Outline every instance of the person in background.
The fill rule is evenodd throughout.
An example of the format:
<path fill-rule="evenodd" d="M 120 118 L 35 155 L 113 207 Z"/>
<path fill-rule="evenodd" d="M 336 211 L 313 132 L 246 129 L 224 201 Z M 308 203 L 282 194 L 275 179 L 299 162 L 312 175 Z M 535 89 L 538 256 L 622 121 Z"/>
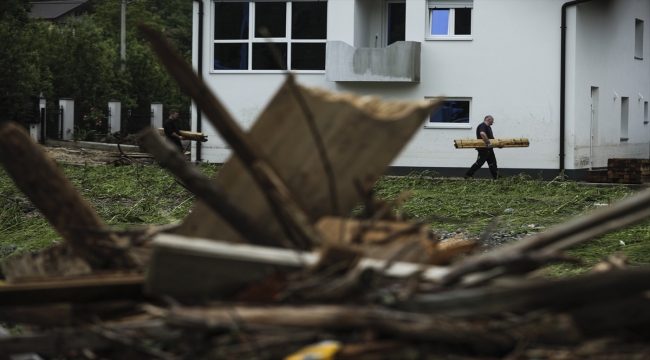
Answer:
<path fill-rule="evenodd" d="M 487 161 L 490 171 L 494 180 L 500 178 L 498 171 L 496 158 L 494 152 L 490 139 L 494 139 L 491 127 L 494 123 L 494 119 L 490 114 L 484 118 L 484 121 L 476 128 L 477 139 L 482 139 L 486 144 L 488 148 L 477 148 L 478 156 L 476 161 L 467 172 L 464 177 L 466 179 L 471 178 L 477 170 L 481 168 L 486 161 Z"/>
<path fill-rule="evenodd" d="M 180 133 L 181 124 L 178 118 L 178 111 L 172 108 L 169 113 L 170 114 L 168 119 L 166 119 L 163 125 L 165 136 L 168 139 L 177 146 L 180 148 L 181 153 L 185 153 L 181 141 L 185 139 Z"/>

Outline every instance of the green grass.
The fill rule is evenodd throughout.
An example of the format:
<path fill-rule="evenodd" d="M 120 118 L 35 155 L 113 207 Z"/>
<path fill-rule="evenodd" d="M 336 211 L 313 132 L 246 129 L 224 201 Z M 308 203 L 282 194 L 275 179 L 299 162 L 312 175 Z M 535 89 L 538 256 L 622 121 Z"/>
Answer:
<path fill-rule="evenodd" d="M 61 166 L 64 172 L 81 194 L 99 215 L 109 226 L 120 229 L 141 225 L 173 223 L 182 220 L 189 212 L 194 202 L 194 196 L 177 183 L 167 171 L 157 166 L 139 166 L 110 166 L 90 167 Z M 41 249 L 62 240 L 40 213 L 29 210 L 31 204 L 16 187 L 13 181 L 4 170 L 0 169 L 0 260 L 4 259 L 9 251 L 15 248 L 14 254 Z M 202 163 L 200 168 L 206 175 L 213 176 L 217 170 L 217 166 Z"/>
<path fill-rule="evenodd" d="M 430 174 L 422 174 L 399 177 L 385 177 L 378 181 L 375 188 L 378 197 L 389 200 L 395 199 L 401 192 L 410 191 L 412 195 L 404 202 L 404 211 L 409 219 L 429 219 L 432 229 L 447 231 L 461 230 L 476 234 L 486 229 L 491 222 L 497 221 L 497 231 L 516 233 L 523 233 L 540 230 L 529 228 L 531 224 L 547 229 L 568 219 L 595 210 L 599 204 L 609 204 L 629 195 L 633 192 L 624 186 L 606 188 L 581 186 L 574 182 L 543 182 L 524 176 L 506 178 L 496 182 L 481 180 L 459 181 L 433 178 Z M 194 196 L 176 183 L 169 173 L 157 166 L 139 166 L 111 166 L 89 167 L 61 166 L 66 175 L 106 223 L 115 228 L 125 228 L 139 225 L 172 223 L 183 219 L 194 204 Z M 0 260 L 7 256 L 7 249 L 16 248 L 15 254 L 43 248 L 62 240 L 38 212 L 29 211 L 30 204 L 4 171 L 0 169 Z M 581 273 L 612 253 L 625 253 L 634 265 L 650 264 L 650 220 L 633 227 L 600 237 L 573 249 L 568 252 L 584 261 L 582 265 L 552 265 L 545 270 L 551 276 L 563 276 Z M 199 168 L 211 178 L 219 169 L 214 165 L 203 164 Z"/>

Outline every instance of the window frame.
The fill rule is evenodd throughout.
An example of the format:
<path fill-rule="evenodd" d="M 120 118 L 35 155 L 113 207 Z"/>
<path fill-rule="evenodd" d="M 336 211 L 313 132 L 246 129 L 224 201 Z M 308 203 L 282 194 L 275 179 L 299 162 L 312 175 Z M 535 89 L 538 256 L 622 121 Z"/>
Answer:
<path fill-rule="evenodd" d="M 430 122 L 430 114 L 427 118 L 426 122 L 424 126 L 425 129 L 466 129 L 464 130 L 472 129 L 473 100 L 471 97 L 445 97 L 443 101 L 469 101 L 469 123 L 434 123 Z M 432 101 L 440 99 L 440 97 L 425 97 L 425 101 L 426 100 Z"/>
<path fill-rule="evenodd" d="M 384 0 L 382 11 L 382 30 L 383 36 L 382 43 L 382 47 L 386 47 L 390 45 L 388 43 L 389 37 L 389 18 L 388 20 L 389 12 L 389 8 L 390 4 L 402 3 L 406 5 L 406 0 Z M 406 18 L 405 23 L 406 25 Z M 406 42 L 406 37 L 405 40 Z"/>
<path fill-rule="evenodd" d="M 295 43 L 321 43 L 326 44 L 328 38 L 322 39 L 292 39 L 292 3 L 297 2 L 326 2 L 329 0 L 296 0 L 292 1 L 274 0 L 213 0 L 211 3 L 211 33 L 212 39 L 210 53 L 210 57 L 214 64 L 215 48 L 215 44 L 220 43 L 224 43 L 239 44 L 246 43 L 248 47 L 247 56 L 247 62 L 249 69 L 244 70 L 240 69 L 232 70 L 216 70 L 213 63 L 210 69 L 210 74 L 279 74 L 284 73 L 288 70 L 256 70 L 252 69 L 253 61 L 253 44 L 270 42 L 287 44 L 287 69 L 293 73 L 306 74 L 325 74 L 325 69 L 321 70 L 294 70 L 290 69 L 292 58 L 292 54 L 291 45 Z M 234 2 L 243 3 L 248 2 L 249 8 L 248 39 L 218 40 L 214 38 L 215 34 L 216 6 L 217 2 Z M 284 2 L 286 9 L 286 30 L 285 37 L 281 38 L 273 38 L 255 37 L 255 20 L 256 2 Z"/>
<path fill-rule="evenodd" d="M 427 0 L 427 10 L 425 13 L 426 19 L 425 40 L 442 41 L 469 41 L 473 40 L 474 22 L 474 0 Z M 470 35 L 431 35 L 432 10 L 437 8 L 444 9 L 448 9 L 450 10 L 448 22 L 448 30 L 452 30 L 455 24 L 455 9 L 462 8 L 470 8 L 472 12 L 470 21 L 472 32 Z"/>

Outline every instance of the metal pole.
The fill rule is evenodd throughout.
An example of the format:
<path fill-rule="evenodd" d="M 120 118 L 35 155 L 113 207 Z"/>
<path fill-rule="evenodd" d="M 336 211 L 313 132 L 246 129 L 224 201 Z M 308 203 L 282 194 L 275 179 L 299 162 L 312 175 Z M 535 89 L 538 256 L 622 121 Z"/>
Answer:
<path fill-rule="evenodd" d="M 125 45 L 126 37 L 126 0 L 122 0 L 121 9 L 121 70 L 123 71 L 125 70 L 126 52 L 126 43 Z"/>

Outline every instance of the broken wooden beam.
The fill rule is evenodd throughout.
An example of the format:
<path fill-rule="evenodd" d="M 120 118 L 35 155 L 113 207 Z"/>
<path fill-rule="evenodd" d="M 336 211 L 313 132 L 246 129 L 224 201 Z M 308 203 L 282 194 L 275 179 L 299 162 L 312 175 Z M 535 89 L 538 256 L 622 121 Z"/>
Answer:
<path fill-rule="evenodd" d="M 526 138 L 505 138 L 503 139 L 490 139 L 490 143 L 492 144 L 494 148 L 498 148 L 505 147 L 503 148 L 520 147 L 529 147 L 529 140 Z M 474 148 L 487 148 L 487 144 L 481 139 L 460 139 L 458 140 L 454 140 L 454 144 L 455 148 L 459 149 Z"/>
<path fill-rule="evenodd" d="M 63 173 L 54 161 L 32 140 L 27 132 L 17 124 L 9 122 L 0 126 L 0 162 L 20 190 L 32 201 L 54 228 L 66 241 L 76 255 L 88 262 L 92 269 L 119 268 L 131 268 L 136 266 L 126 251 L 117 245 L 118 240 L 109 233 L 95 231 L 106 228 L 103 222 Z M 3 266 L 3 270 L 11 276 L 11 269 Z"/>
<path fill-rule="evenodd" d="M 13 283 L 0 282 L 0 306 L 12 306 L 61 302 L 80 302 L 99 301 L 113 299 L 141 299 L 144 280 L 144 275 L 115 274 L 117 275 L 94 275 L 78 277 L 65 277 L 48 279 L 43 281 L 36 281 Z"/>
<path fill-rule="evenodd" d="M 295 271 L 318 264 L 320 253 L 288 250 L 284 249 L 193 238 L 169 234 L 159 234 L 154 237 L 151 259 L 147 273 L 146 292 L 153 295 L 169 295 L 180 298 L 203 297 L 208 298 L 226 297 L 249 285 L 267 279 L 274 270 Z M 431 281 L 439 281 L 447 272 L 446 268 L 405 262 L 394 262 L 386 269 L 387 260 L 363 258 L 358 261 L 358 269 L 373 269 L 389 277 L 404 278 L 420 272 L 423 279 Z"/>

